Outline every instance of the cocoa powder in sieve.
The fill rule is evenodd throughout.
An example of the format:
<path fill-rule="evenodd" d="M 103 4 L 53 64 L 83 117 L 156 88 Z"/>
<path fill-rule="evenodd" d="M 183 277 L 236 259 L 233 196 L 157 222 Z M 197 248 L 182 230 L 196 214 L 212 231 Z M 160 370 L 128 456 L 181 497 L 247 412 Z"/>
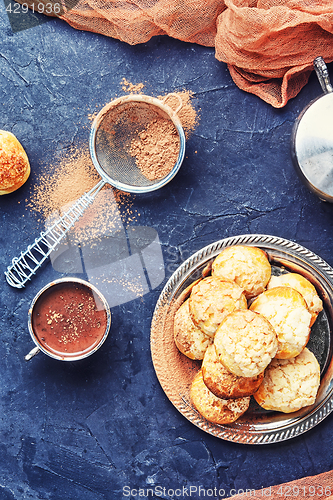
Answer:
<path fill-rule="evenodd" d="M 136 164 L 144 176 L 150 180 L 155 180 L 163 178 L 171 171 L 178 159 L 180 144 L 178 133 L 172 121 L 161 117 L 159 117 L 149 123 L 144 131 L 139 134 L 139 138 L 132 141 L 129 152 L 131 156 L 136 157 Z"/>
<path fill-rule="evenodd" d="M 135 157 L 137 166 L 141 171 L 144 176 L 150 180 L 156 180 L 166 177 L 175 165 L 179 154 L 180 140 L 176 129 L 173 123 L 169 120 L 160 117 L 148 125 L 144 131 L 140 133 L 138 139 L 132 141 L 130 148 L 130 155 Z M 193 93 L 185 90 L 180 92 L 166 94 L 157 98 L 164 101 L 171 109 L 176 110 L 181 102 L 181 108 L 177 113 L 183 128 L 187 140 L 198 124 L 199 118 L 197 113 L 191 101 L 193 97 Z M 126 83 L 127 87 L 122 87 L 133 94 L 135 86 L 123 79 Z M 143 85 L 137 88 L 143 89 Z"/>

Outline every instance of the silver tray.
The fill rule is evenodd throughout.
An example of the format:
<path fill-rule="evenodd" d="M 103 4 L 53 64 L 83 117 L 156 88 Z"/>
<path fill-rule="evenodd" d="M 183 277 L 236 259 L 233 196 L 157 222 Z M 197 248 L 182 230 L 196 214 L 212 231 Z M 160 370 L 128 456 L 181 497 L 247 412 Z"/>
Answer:
<path fill-rule="evenodd" d="M 266 444 L 280 442 L 303 434 L 318 424 L 333 411 L 333 363 L 332 359 L 333 297 L 333 269 L 317 255 L 294 242 L 274 236 L 255 234 L 236 236 L 220 240 L 209 245 L 195 253 L 178 268 L 169 279 L 161 293 L 156 305 L 152 320 L 150 341 L 152 358 L 157 377 L 166 395 L 180 413 L 196 426 L 210 434 L 222 439 L 234 442 L 248 444 Z M 324 304 L 324 309 L 320 314 L 312 328 L 309 342 L 307 346 L 315 355 L 321 365 L 321 382 L 316 401 L 313 405 L 289 414 L 264 410 L 252 399 L 249 410 L 233 424 L 225 425 L 212 424 L 202 417 L 191 404 L 189 394 L 190 385 L 194 375 L 200 368 L 201 362 L 191 360 L 180 353 L 175 345 L 173 337 L 173 320 L 175 312 L 189 294 L 193 282 L 210 273 L 211 263 L 223 248 L 239 244 L 257 246 L 266 251 L 272 266 L 273 275 L 286 271 L 297 272 L 303 275 L 313 283 Z"/>

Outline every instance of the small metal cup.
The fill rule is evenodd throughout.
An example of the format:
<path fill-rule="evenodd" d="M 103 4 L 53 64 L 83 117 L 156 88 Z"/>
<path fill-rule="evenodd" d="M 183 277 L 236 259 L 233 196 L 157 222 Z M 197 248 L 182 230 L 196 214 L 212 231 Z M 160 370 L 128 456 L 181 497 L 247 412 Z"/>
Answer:
<path fill-rule="evenodd" d="M 52 358 L 63 361 L 76 361 L 88 357 L 99 349 L 106 339 L 110 330 L 111 322 L 111 313 L 107 302 L 105 298 L 97 288 L 88 282 L 77 278 L 60 278 L 62 279 L 55 280 L 48 284 L 40 290 L 34 298 L 30 306 L 28 314 L 28 326 L 29 332 L 33 341 L 36 345 L 25 357 L 25 360 L 29 361 L 33 357 L 41 351 Z M 100 301 L 106 313 L 106 325 L 104 333 L 99 342 L 90 350 L 80 353 L 72 353 L 60 355 L 49 350 L 39 340 L 33 328 L 33 319 L 34 309 L 37 302 L 44 293 L 50 291 L 51 287 L 55 287 L 60 284 L 67 284 L 74 284 L 76 283 L 90 290 Z"/>

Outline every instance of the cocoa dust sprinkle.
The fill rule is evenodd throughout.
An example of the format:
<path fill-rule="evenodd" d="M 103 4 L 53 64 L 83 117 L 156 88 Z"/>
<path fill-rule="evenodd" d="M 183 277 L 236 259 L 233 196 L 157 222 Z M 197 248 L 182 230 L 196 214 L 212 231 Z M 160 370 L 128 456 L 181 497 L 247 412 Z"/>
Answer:
<path fill-rule="evenodd" d="M 41 174 L 37 182 L 34 186 L 30 198 L 29 208 L 34 211 L 40 213 L 43 218 L 47 219 L 54 211 L 59 210 L 64 206 L 77 200 L 84 192 L 88 191 L 97 184 L 100 178 L 92 163 L 88 150 L 80 147 L 78 148 L 73 148 L 59 159 L 54 161 L 45 174 Z M 51 175 L 50 170 L 54 172 Z"/>
<path fill-rule="evenodd" d="M 126 276 L 122 277 L 117 276 L 106 277 L 106 275 L 94 276 L 95 285 L 101 288 L 110 285 L 117 285 L 117 287 L 121 287 L 123 291 L 129 291 L 133 293 L 137 297 L 143 296 L 145 292 L 141 279 L 133 276 L 132 275 L 131 279 L 126 278 Z"/>
<path fill-rule="evenodd" d="M 122 90 L 128 93 L 137 93 L 135 94 L 141 93 L 142 89 L 144 88 L 144 83 L 134 84 L 130 82 L 125 78 L 123 78 L 122 81 Z"/>

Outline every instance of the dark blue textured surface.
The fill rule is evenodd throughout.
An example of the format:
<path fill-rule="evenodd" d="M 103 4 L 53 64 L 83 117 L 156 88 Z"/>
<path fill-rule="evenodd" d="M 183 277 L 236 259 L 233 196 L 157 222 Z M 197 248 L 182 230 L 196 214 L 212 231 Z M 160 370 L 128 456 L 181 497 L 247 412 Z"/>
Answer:
<path fill-rule="evenodd" d="M 202 119 L 187 143 L 186 158 L 176 178 L 161 191 L 134 199 L 134 209 L 141 213 L 138 224 L 156 229 L 162 246 L 167 279 L 176 266 L 195 251 L 216 240 L 229 236 L 251 233 L 271 234 L 295 241 L 312 250 L 333 266 L 333 206 L 322 202 L 301 185 L 292 166 L 289 148 L 291 128 L 298 114 L 309 101 L 322 92 L 314 74 L 301 93 L 282 110 L 275 110 L 254 96 L 240 91 L 232 82 L 226 66 L 215 59 L 214 50 L 160 37 L 137 47 L 91 33 L 76 31 L 57 19 L 13 35 L 3 8 L 0 21 L 1 37 L 0 63 L 1 128 L 13 132 L 25 147 L 32 166 L 32 174 L 25 186 L 15 193 L 1 197 L 0 310 L 1 354 L 0 499 L 85 500 L 109 500 L 127 498 L 125 486 L 135 490 L 158 487 L 169 489 L 196 487 L 225 489 L 226 497 L 232 489 L 260 488 L 333 469 L 332 415 L 304 435 L 281 444 L 262 446 L 237 445 L 212 437 L 193 426 L 169 402 L 158 383 L 151 361 L 149 341 L 151 316 L 163 284 L 143 297 L 113 308 L 111 333 L 103 347 L 92 357 L 76 363 L 61 363 L 41 354 L 28 363 L 23 358 L 32 346 L 27 327 L 27 315 L 30 302 L 39 289 L 59 275 L 48 263 L 23 291 L 8 287 L 3 274 L 11 259 L 24 249 L 43 228 L 25 206 L 32 186 L 46 169 L 46 163 L 71 144 L 76 145 L 81 140 L 88 141 L 90 125 L 87 115 L 122 93 L 120 83 L 123 77 L 134 83 L 144 82 L 146 94 L 155 95 L 185 89 L 195 92 L 194 103 Z M 200 498 L 193 488 L 192 498 Z M 167 492 L 161 498 L 172 498 Z"/>

